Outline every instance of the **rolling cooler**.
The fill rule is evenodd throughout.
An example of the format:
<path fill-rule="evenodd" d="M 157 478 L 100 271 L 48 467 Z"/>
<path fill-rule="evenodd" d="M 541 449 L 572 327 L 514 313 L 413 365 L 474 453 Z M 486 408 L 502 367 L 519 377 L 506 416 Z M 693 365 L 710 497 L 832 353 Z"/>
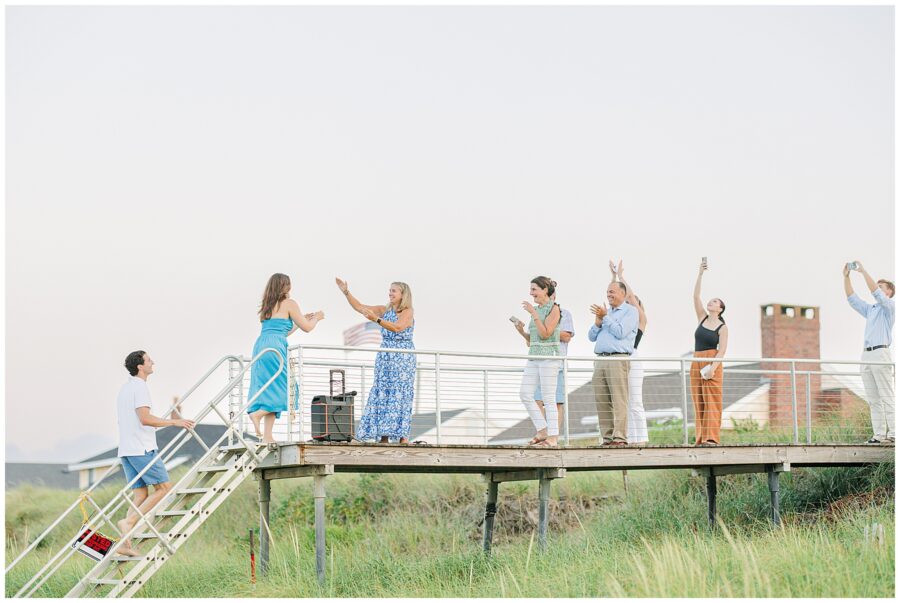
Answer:
<path fill-rule="evenodd" d="M 333 368 L 330 372 L 330 395 L 326 396 L 319 395 L 313 398 L 311 406 L 311 419 L 312 439 L 316 441 L 343 442 L 348 442 L 353 439 L 354 427 L 354 399 L 356 395 L 356 391 L 345 393 L 345 371 Z"/>

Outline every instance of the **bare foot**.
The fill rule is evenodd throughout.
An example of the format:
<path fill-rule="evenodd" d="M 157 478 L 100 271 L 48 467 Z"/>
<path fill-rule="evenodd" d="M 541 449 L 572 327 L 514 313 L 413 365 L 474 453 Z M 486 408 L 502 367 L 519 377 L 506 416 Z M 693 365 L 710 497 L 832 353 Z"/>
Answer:
<path fill-rule="evenodd" d="M 133 549 L 130 539 L 128 540 L 123 540 L 119 550 L 121 555 L 130 556 L 139 556 L 142 554 Z M 122 519 L 117 522 L 117 526 L 121 534 L 127 533 L 132 527 L 129 523 L 127 519 Z M 125 553 L 120 552 L 124 550 L 129 552 Z"/>
<path fill-rule="evenodd" d="M 117 555 L 121 556 L 130 557 L 141 557 L 143 553 L 129 546 L 121 545 L 117 551 Z"/>
<path fill-rule="evenodd" d="M 276 440 L 272 438 L 263 438 L 262 441 L 263 444 L 272 444 L 276 443 Z"/>
<path fill-rule="evenodd" d="M 403 437 L 405 438 L 399 438 L 399 444 L 408 444 L 409 442 L 408 438 Z"/>
<path fill-rule="evenodd" d="M 255 414 L 259 411 L 257 411 L 248 414 L 254 426 L 256 438 L 263 438 L 263 434 L 260 428 L 261 416 Z"/>

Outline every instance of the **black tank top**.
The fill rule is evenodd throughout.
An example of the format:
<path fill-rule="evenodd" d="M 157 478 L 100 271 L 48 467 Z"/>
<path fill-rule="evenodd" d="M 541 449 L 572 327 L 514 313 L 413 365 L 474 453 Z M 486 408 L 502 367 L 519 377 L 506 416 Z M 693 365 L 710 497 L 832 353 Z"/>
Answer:
<path fill-rule="evenodd" d="M 642 337 L 643 333 L 643 331 L 639 328 L 638 328 L 636 337 L 633 346 L 635 350 L 637 349 Z"/>
<path fill-rule="evenodd" d="M 719 343 L 719 330 L 724 326 L 724 322 L 720 325 L 715 330 L 711 330 L 703 326 L 705 319 L 700 322 L 695 332 L 695 351 L 717 350 Z"/>

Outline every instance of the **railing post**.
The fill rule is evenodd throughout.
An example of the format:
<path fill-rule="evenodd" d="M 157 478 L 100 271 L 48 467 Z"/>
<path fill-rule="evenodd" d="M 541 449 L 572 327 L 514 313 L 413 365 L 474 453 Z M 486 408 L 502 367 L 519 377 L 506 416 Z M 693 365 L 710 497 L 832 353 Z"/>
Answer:
<path fill-rule="evenodd" d="M 798 445 L 799 441 L 798 410 L 797 406 L 796 369 L 795 362 L 791 361 L 791 365 L 790 369 L 791 373 L 791 399 L 792 411 L 793 433 L 793 443 Z"/>
<path fill-rule="evenodd" d="M 808 371 L 806 377 L 806 444 L 812 444 L 812 428 L 811 423 L 812 419 L 811 404 L 811 377 Z"/>
<path fill-rule="evenodd" d="M 435 353 L 435 380 L 436 402 L 436 435 L 437 445 L 441 445 L 441 399 L 440 376 L 440 353 Z"/>
<path fill-rule="evenodd" d="M 564 442 L 566 446 L 568 446 L 570 433 L 569 428 L 569 412 L 568 381 L 568 360 L 564 356 L 563 361 L 563 384 L 564 402 L 563 406 L 564 430 Z"/>
<path fill-rule="evenodd" d="M 488 379 L 488 370 L 483 370 L 483 393 L 484 397 L 483 406 L 483 444 L 487 446 L 488 438 L 488 406 L 489 408 L 488 399 L 489 392 Z"/>
<path fill-rule="evenodd" d="M 303 358 L 302 345 L 297 350 L 298 365 L 297 376 L 298 383 L 297 396 L 297 409 L 299 417 L 298 437 L 300 442 L 304 442 L 306 440 L 305 433 L 305 428 L 303 416 L 304 384 L 305 381 L 303 372 Z M 294 429 L 292 425 L 290 429 Z"/>
<path fill-rule="evenodd" d="M 229 410 L 228 415 L 230 421 L 233 421 L 235 417 L 235 413 L 243 406 L 239 397 L 237 405 L 235 403 L 235 390 L 233 389 L 229 394 Z M 234 370 L 235 364 L 233 360 L 229 360 L 229 371 L 228 380 L 229 382 L 233 381 L 235 374 Z M 229 432 L 229 438 L 228 443 L 230 446 L 235 444 L 234 429 Z M 237 392 L 241 392 L 240 388 Z"/>
<path fill-rule="evenodd" d="M 685 370 L 685 362 L 682 358 L 680 362 L 682 386 L 682 406 L 683 428 L 683 442 L 686 447 L 689 443 L 688 420 L 687 408 L 687 382 Z M 695 416 L 695 422 L 699 419 Z"/>

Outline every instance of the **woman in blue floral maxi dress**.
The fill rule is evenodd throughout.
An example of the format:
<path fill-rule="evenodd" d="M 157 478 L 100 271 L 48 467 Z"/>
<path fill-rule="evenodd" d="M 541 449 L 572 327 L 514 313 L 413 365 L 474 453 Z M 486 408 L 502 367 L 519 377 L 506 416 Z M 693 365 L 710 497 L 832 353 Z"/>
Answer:
<path fill-rule="evenodd" d="M 376 441 L 387 443 L 392 440 L 403 444 L 408 442 L 410 431 L 416 369 L 416 355 L 398 352 L 377 352 L 375 364 L 374 382 L 356 432 L 356 439 L 363 441 Z M 413 338 L 414 322 L 411 291 L 407 284 L 400 282 L 392 282 L 389 293 L 389 303 L 385 306 L 366 306 L 351 295 L 345 281 L 336 277 L 336 282 L 353 308 L 382 327 L 382 348 L 405 349 L 414 350 Z"/>

